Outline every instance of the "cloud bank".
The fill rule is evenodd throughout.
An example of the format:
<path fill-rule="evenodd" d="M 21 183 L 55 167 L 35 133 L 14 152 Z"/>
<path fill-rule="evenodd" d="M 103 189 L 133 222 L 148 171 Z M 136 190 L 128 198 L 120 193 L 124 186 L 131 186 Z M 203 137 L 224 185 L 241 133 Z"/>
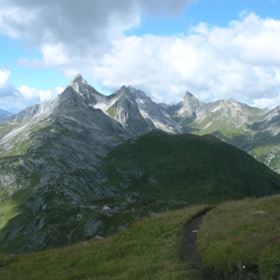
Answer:
<path fill-rule="evenodd" d="M 98 78 L 105 86 L 113 87 L 128 83 L 146 89 L 158 100 L 171 102 L 182 97 L 186 89 L 191 91 L 204 100 L 234 98 L 252 104 L 262 106 L 275 106 L 279 100 L 278 96 L 280 92 L 280 37 L 280 20 L 268 19 L 263 19 L 252 13 L 242 15 L 239 20 L 230 22 L 226 27 L 209 26 L 205 23 L 201 23 L 194 27 L 185 34 L 164 37 L 147 35 L 141 37 L 137 36 L 123 37 L 116 43 L 110 53 L 105 55 L 99 65 L 93 64 L 91 70 L 93 76 Z M 260 102 L 264 98 L 270 102 Z"/>
<path fill-rule="evenodd" d="M 280 19 L 262 18 L 253 13 L 243 13 L 235 20 L 230 22 L 225 26 L 213 26 L 203 22 L 186 29 L 186 33 L 163 36 L 148 34 L 136 36 L 127 35 L 126 31 L 141 25 L 142 16 L 149 13 L 156 16 L 171 12 L 175 15 L 181 12 L 189 1 L 131 1 L 127 0 L 117 1 L 69 1 L 66 6 L 64 1 L 48 1 L 12 0 L 4 3 L 0 13 L 0 34 L 25 41 L 36 46 L 42 54 L 42 60 L 21 59 L 20 64 L 29 67 L 54 67 L 60 69 L 65 75 L 70 77 L 77 72 L 84 74 L 87 79 L 96 82 L 109 91 L 126 83 L 144 90 L 157 101 L 176 102 L 182 98 L 187 89 L 205 101 L 232 98 L 260 107 L 273 107 L 280 104 Z M 56 93 L 50 94 L 34 93 L 34 89 L 30 91 L 20 88 L 26 100 L 32 96 L 52 96 Z"/>

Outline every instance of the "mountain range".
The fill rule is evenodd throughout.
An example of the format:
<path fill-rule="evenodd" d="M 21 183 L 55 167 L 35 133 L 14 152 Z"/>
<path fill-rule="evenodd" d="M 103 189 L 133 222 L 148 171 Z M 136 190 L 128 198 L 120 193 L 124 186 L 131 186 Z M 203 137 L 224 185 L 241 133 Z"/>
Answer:
<path fill-rule="evenodd" d="M 73 83 L 75 88 L 80 90 L 80 92 L 90 92 L 94 93 L 95 99 L 92 103 L 93 108 L 100 109 L 107 115 L 121 124 L 124 129 L 135 136 L 145 133 L 154 129 L 158 129 L 170 133 L 190 133 L 200 135 L 210 134 L 215 136 L 226 142 L 244 150 L 277 172 L 280 172 L 280 149 L 278 144 L 280 143 L 280 106 L 271 110 L 252 107 L 232 99 L 226 100 L 220 100 L 208 103 L 202 102 L 189 92 L 186 92 L 183 101 L 175 105 L 168 105 L 161 103 L 156 103 L 142 91 L 136 89 L 130 86 L 124 86 L 110 96 L 106 96 L 99 93 L 93 88 L 78 74 Z"/>
<path fill-rule="evenodd" d="M 251 107 L 233 100 L 223 100 L 210 103 L 203 103 L 190 93 L 186 93 L 183 101 L 175 105 L 158 104 L 144 93 L 129 86 L 124 86 L 109 96 L 101 94 L 78 75 L 66 89 L 53 101 L 30 107 L 0 123 L 0 251 L 21 253 L 20 252 L 52 248 L 73 243 L 77 241 L 99 235 L 104 236 L 123 229 L 132 221 L 155 212 L 171 209 L 201 201 L 214 203 L 229 199 L 241 198 L 249 196 L 262 196 L 280 192 L 280 176 L 248 155 L 244 151 L 249 153 L 276 171 L 280 172 L 279 125 L 280 108 L 269 111 Z M 225 143 L 223 141 L 242 149 L 243 151 Z"/>

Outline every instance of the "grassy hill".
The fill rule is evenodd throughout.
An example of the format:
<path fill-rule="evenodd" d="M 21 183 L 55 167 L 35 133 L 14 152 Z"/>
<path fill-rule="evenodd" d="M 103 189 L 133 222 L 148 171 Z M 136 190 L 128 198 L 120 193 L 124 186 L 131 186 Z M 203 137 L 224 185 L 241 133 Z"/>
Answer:
<path fill-rule="evenodd" d="M 156 280 L 183 279 L 190 280 L 205 279 L 221 279 L 225 280 L 234 279 L 239 280 L 243 279 L 278 280 L 280 264 L 280 244 L 279 240 L 280 232 L 279 224 L 280 214 L 280 195 L 261 199 L 248 199 L 240 201 L 224 203 L 207 213 L 203 220 L 197 243 L 202 259 L 202 264 L 199 269 L 190 264 L 181 262 L 179 258 L 179 251 L 182 243 L 183 227 L 191 218 L 205 210 L 208 206 L 198 206 L 172 211 L 151 217 L 137 222 L 121 233 L 104 240 L 95 239 L 58 249 L 42 252 L 13 256 L 0 256 L 0 280 L 9 280 L 64 279 L 112 279 L 116 280 L 125 279 L 146 279 Z"/>
<path fill-rule="evenodd" d="M 242 198 L 252 196 L 262 196 L 280 192 L 280 176 L 272 171 L 264 165 L 258 162 L 246 153 L 211 136 L 197 136 L 189 134 L 179 135 L 169 135 L 159 132 L 154 132 L 145 135 L 135 140 L 128 141 L 112 151 L 103 162 L 102 169 L 107 179 L 106 185 L 116 187 L 126 192 L 137 192 L 140 197 L 159 200 L 159 199 L 168 200 L 175 199 L 183 200 L 189 203 L 215 203 L 230 199 Z"/>
<path fill-rule="evenodd" d="M 248 197 L 258 197 L 280 193 L 280 176 L 245 153 L 211 136 L 196 136 L 188 134 L 180 135 L 170 135 L 158 132 L 153 132 L 140 137 L 135 140 L 130 140 L 117 147 L 104 158 L 99 165 L 91 169 L 92 161 L 91 153 L 95 145 L 88 149 L 78 133 L 76 136 L 83 145 L 83 154 L 74 141 L 70 147 L 75 144 L 75 149 L 70 151 L 67 143 L 62 147 L 54 145 L 58 140 L 48 143 L 41 148 L 41 155 L 35 152 L 36 158 L 51 161 L 40 163 L 40 171 L 32 172 L 32 180 L 28 186 L 24 180 L 25 170 L 31 165 L 23 164 L 25 169 L 17 169 L 17 183 L 23 188 L 15 194 L 1 201 L 0 212 L 0 252 L 11 253 L 22 253 L 28 251 L 45 250 L 75 243 L 99 235 L 104 237 L 115 233 L 125 228 L 136 220 L 148 216 L 153 213 L 163 212 L 196 204 L 220 203 L 230 199 L 240 199 Z M 53 144 L 61 153 L 54 153 L 58 161 L 52 161 L 47 155 Z M 76 163 L 69 171 L 68 162 L 78 161 L 81 168 L 76 168 Z M 32 167 L 36 166 L 37 161 L 32 161 Z M 86 159 L 86 169 L 82 167 Z M 67 138 L 73 140 L 73 134 Z M 54 175 L 57 177 L 52 185 Z M 49 171 L 45 174 L 46 165 Z M 9 174 L 14 174 L 12 168 Z M 64 169 L 66 173 L 60 173 Z"/>
<path fill-rule="evenodd" d="M 185 271 L 185 265 L 179 261 L 178 256 L 182 233 L 182 225 L 193 216 L 204 209 L 204 206 L 199 206 L 188 209 L 175 211 L 156 216 L 136 223 L 129 227 L 126 231 L 105 240 L 92 240 L 67 247 L 38 253 L 26 254 L 14 257 L 4 256 L 0 257 L 0 279 L 3 280 L 14 279 L 12 280 L 23 279 L 33 280 L 38 279 L 52 279 L 54 280 L 73 279 L 158 279 L 164 280 L 175 279 L 187 279 L 188 275 L 193 275 L 193 270 Z"/>

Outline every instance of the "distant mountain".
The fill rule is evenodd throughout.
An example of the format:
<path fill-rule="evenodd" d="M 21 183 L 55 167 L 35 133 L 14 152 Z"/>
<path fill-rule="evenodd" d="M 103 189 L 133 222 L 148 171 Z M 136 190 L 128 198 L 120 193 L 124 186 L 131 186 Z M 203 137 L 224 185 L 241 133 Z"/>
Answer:
<path fill-rule="evenodd" d="M 4 110 L 1 110 L 0 108 L 0 122 L 12 116 L 12 113 L 8 112 Z"/>
<path fill-rule="evenodd" d="M 184 118 L 185 117 L 192 119 L 195 119 L 201 117 L 205 112 L 206 108 L 206 104 L 198 100 L 194 95 L 187 91 L 184 97 L 183 102 L 179 103 L 178 106 L 177 113 L 176 111 L 177 116 Z"/>
<path fill-rule="evenodd" d="M 264 163 L 280 174 L 280 107 L 270 110 L 255 108 L 236 101 L 232 99 L 228 100 L 219 100 L 215 102 L 207 103 L 201 102 L 191 94 L 187 93 L 182 103 L 180 103 L 175 115 L 177 122 L 181 124 L 181 131 L 185 132 L 189 132 L 200 135 L 211 134 L 233 145 L 246 151 L 260 161 Z"/>
<path fill-rule="evenodd" d="M 109 96 L 104 96 L 105 98 L 96 104 L 94 108 L 99 108 L 123 125 L 127 129 L 136 135 L 142 134 L 156 128 L 171 133 L 177 133 L 180 129 L 178 125 L 169 113 L 169 107 L 162 104 L 158 104 L 152 101 L 150 97 L 146 96 L 145 93 L 130 86 L 123 86 L 117 91 Z"/>
<path fill-rule="evenodd" d="M 186 92 L 183 101 L 175 105 L 158 104 L 150 99 L 145 93 L 130 86 L 124 86 L 110 96 L 106 96 L 100 93 L 87 83 L 80 74 L 72 82 L 71 88 L 82 97 L 89 107 L 96 109 L 100 109 L 103 113 L 120 124 L 129 136 L 137 136 L 155 129 L 159 129 L 169 133 L 180 133 L 189 132 L 200 135 L 211 134 L 246 151 L 278 172 L 280 172 L 280 160 L 278 155 L 279 133 L 279 107 L 270 111 L 252 107 L 234 100 L 220 100 L 213 102 L 207 103 L 199 101 L 191 92 Z M 22 118 L 22 121 L 33 114 L 43 116 L 51 110 L 53 101 L 48 104 L 36 105 L 16 115 L 14 120 Z M 0 133 L 0 137 L 9 132 L 9 128 L 13 128 L 18 129 L 16 123 L 10 122 L 10 125 L 1 126 Z M 23 133 L 31 126 L 29 125 L 25 128 L 19 128 L 20 131 L 16 130 L 15 134 L 18 134 L 23 129 Z M 7 155 L 12 148 L 9 147 L 0 153 Z M 0 139 L 0 147 L 2 142 Z"/>
<path fill-rule="evenodd" d="M 20 252 L 51 248 L 68 244 L 97 235 L 107 235 L 122 229 L 134 220 L 155 211 L 161 211 L 201 201 L 212 202 L 249 196 L 262 196 L 280 191 L 280 176 L 241 151 L 210 136 L 197 136 L 180 134 L 190 131 L 198 134 L 211 133 L 248 151 L 276 169 L 280 166 L 278 160 L 267 162 L 265 157 L 275 149 L 279 140 L 278 125 L 279 109 L 272 111 L 260 110 L 232 100 L 203 103 L 187 92 L 183 102 L 175 105 L 158 104 L 154 102 L 141 91 L 124 86 L 110 96 L 102 95 L 79 74 L 64 91 L 53 101 L 30 107 L 0 123 L 0 251 L 13 252 Z"/>
<path fill-rule="evenodd" d="M 265 132 L 269 133 L 273 136 L 274 136 L 280 133 L 280 106 L 277 107 L 270 111 L 268 111 L 252 125 L 252 129 L 255 131 L 261 132 Z"/>
<path fill-rule="evenodd" d="M 184 100 L 177 112 L 177 119 L 182 125 L 183 131 L 190 131 L 201 135 L 204 134 L 215 134 L 218 136 L 226 138 L 230 136 L 239 135 L 248 132 L 248 126 L 258 119 L 264 112 L 264 110 L 258 109 L 236 101 L 232 99 L 228 100 L 219 100 L 215 102 L 207 103 L 202 103 L 190 93 L 186 93 Z"/>
<path fill-rule="evenodd" d="M 251 128 L 254 132 L 254 134 L 249 151 L 254 157 L 263 162 L 274 170 L 280 173 L 280 107 L 276 107 L 276 108 L 270 111 L 263 115 L 261 119 L 254 123 Z"/>
<path fill-rule="evenodd" d="M 250 153 L 252 155 L 269 166 L 275 171 L 280 172 L 280 159 L 278 155 L 279 133 L 280 129 L 277 121 L 279 116 L 279 108 L 269 111 L 269 110 L 252 107 L 232 99 L 226 100 L 218 100 L 214 102 L 206 103 L 199 100 L 190 92 L 186 92 L 183 101 L 175 105 L 158 104 L 151 100 L 145 93 L 130 86 L 124 86 L 119 90 L 109 96 L 99 95 L 93 108 L 99 108 L 106 114 L 113 118 L 132 134 L 136 136 L 152 130 L 156 128 L 174 134 L 188 132 L 199 135 L 211 134 Z M 273 145 L 268 143 L 274 140 Z"/>
<path fill-rule="evenodd" d="M 116 120 L 124 127 L 128 130 L 134 135 L 140 135 L 149 131 L 155 128 L 154 124 L 150 119 L 146 118 L 141 114 L 137 101 L 137 93 L 130 88 L 123 87 L 114 94 L 108 98 L 110 106 L 105 110 L 109 115 Z"/>

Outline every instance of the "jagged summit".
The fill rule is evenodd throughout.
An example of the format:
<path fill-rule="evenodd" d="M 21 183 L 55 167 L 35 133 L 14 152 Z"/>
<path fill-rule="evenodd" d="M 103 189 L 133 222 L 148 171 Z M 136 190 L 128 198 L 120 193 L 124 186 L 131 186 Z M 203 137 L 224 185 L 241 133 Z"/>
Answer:
<path fill-rule="evenodd" d="M 87 82 L 83 77 L 81 74 L 77 74 L 72 81 L 71 84 L 78 83 L 78 84 L 85 83 L 87 84 Z"/>
<path fill-rule="evenodd" d="M 179 116 L 191 117 L 195 117 L 199 111 L 201 111 L 203 108 L 203 103 L 198 99 L 191 93 L 188 91 L 187 90 L 184 96 L 183 102 L 182 102 L 179 110 L 178 113 Z"/>
<path fill-rule="evenodd" d="M 117 89 L 117 92 L 128 93 L 132 93 L 140 91 L 140 90 L 137 89 L 130 85 L 122 85 L 118 91 Z"/>
<path fill-rule="evenodd" d="M 116 94 L 121 95 L 129 95 L 131 91 L 131 90 L 130 86 L 122 85 L 120 89 L 115 92 Z"/>
<path fill-rule="evenodd" d="M 184 98 L 196 98 L 197 99 L 191 92 L 187 91 L 186 92 L 184 96 Z"/>
<path fill-rule="evenodd" d="M 63 92 L 60 97 L 60 101 L 69 101 L 69 99 L 73 99 L 72 100 L 71 102 L 75 102 L 80 105 L 81 101 L 89 106 L 99 108 L 108 103 L 108 98 L 107 96 L 100 93 L 85 80 L 82 75 L 78 74 L 72 81 L 68 87 Z M 72 101 L 75 100 L 77 101 Z"/>
<path fill-rule="evenodd" d="M 88 88 L 89 86 L 87 82 L 82 76 L 81 74 L 77 74 L 70 84 L 70 87 L 74 89 L 75 91 L 80 93 L 82 94 L 86 92 L 88 92 Z"/>
<path fill-rule="evenodd" d="M 130 85 L 123 85 L 119 90 L 114 93 L 118 95 L 119 96 L 125 96 L 129 98 L 138 99 L 136 98 L 144 99 L 149 98 L 144 92 L 138 89 L 137 89 Z"/>
<path fill-rule="evenodd" d="M 187 90 L 184 96 L 183 102 L 184 106 L 188 106 L 193 107 L 193 106 L 197 107 L 201 106 L 202 102 L 196 97 L 191 93 L 188 91 Z"/>

